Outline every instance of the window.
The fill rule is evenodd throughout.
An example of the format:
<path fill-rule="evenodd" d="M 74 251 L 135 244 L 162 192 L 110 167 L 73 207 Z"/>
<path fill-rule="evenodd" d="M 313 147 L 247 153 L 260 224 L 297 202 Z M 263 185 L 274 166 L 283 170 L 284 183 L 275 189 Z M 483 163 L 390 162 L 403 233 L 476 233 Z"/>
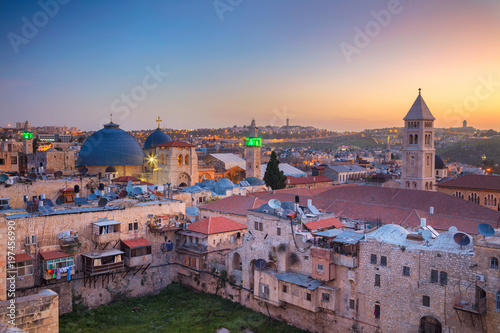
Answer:
<path fill-rule="evenodd" d="M 277 228 L 277 236 L 281 236 L 281 228 Z"/>
<path fill-rule="evenodd" d="M 0 159 L 0 165 L 5 165 L 5 159 Z"/>
<path fill-rule="evenodd" d="M 387 266 L 387 257 L 385 256 L 381 256 L 381 266 Z"/>
<path fill-rule="evenodd" d="M 328 293 L 322 293 L 322 302 L 329 302 L 330 300 L 330 294 Z"/>
<path fill-rule="evenodd" d="M 447 272 L 441 271 L 440 274 L 440 284 L 443 285 L 447 285 Z"/>
<path fill-rule="evenodd" d="M 297 287 L 292 287 L 292 295 L 298 297 L 299 295 L 299 291 Z"/>
<path fill-rule="evenodd" d="M 151 246 L 144 246 L 146 247 L 141 247 L 133 249 L 131 249 L 131 257 L 138 257 L 151 254 Z"/>
<path fill-rule="evenodd" d="M 128 228 L 129 231 L 133 230 L 133 223 L 129 223 Z"/>
<path fill-rule="evenodd" d="M 308 261 L 309 260 L 309 256 L 304 256 L 304 260 Z"/>
<path fill-rule="evenodd" d="M 431 270 L 431 282 L 433 283 L 437 283 L 438 281 L 438 271 L 436 270 Z"/>
<path fill-rule="evenodd" d="M 27 260 L 29 261 L 24 261 L 15 263 L 15 268 L 16 266 L 17 273 L 16 277 L 19 277 L 33 274 L 33 261 L 31 260 Z"/>
<path fill-rule="evenodd" d="M 381 313 L 381 311 L 380 304 L 375 304 L 374 315 L 376 319 L 380 319 Z"/>
<path fill-rule="evenodd" d="M 180 154 L 178 156 L 178 165 L 182 165 L 183 160 L 183 156 L 184 155 Z"/>
<path fill-rule="evenodd" d="M 187 155 L 189 154 L 185 155 L 185 165 L 189 165 L 189 155 Z"/>
<path fill-rule="evenodd" d="M 305 295 L 305 299 L 308 301 L 311 301 L 311 293 L 307 293 L 306 291 Z"/>
<path fill-rule="evenodd" d="M 354 299 L 350 299 L 349 302 L 349 308 L 351 309 L 355 309 L 355 301 Z"/>
<path fill-rule="evenodd" d="M 403 266 L 403 276 L 410 276 L 410 267 L 406 266 Z"/>
<path fill-rule="evenodd" d="M 30 238 L 31 237 L 27 236 L 25 238 L 25 245 L 29 245 L 30 243 Z"/>
<path fill-rule="evenodd" d="M 138 222 L 135 222 L 134 225 L 134 230 L 138 230 Z"/>
<path fill-rule="evenodd" d="M 322 272 L 324 271 L 324 266 L 321 264 L 317 264 L 316 266 L 316 270 Z"/>
<path fill-rule="evenodd" d="M 263 231 L 263 222 L 255 222 L 254 227 L 255 225 L 255 230 L 258 231 Z"/>
<path fill-rule="evenodd" d="M 283 285 L 282 288 L 282 292 L 284 293 L 288 293 L 287 285 Z"/>
<path fill-rule="evenodd" d="M 378 286 L 380 287 L 381 285 L 380 278 L 380 274 L 375 274 L 375 284 L 373 285 Z"/>
<path fill-rule="evenodd" d="M 496 257 L 492 257 L 491 259 L 490 257 L 490 268 L 492 269 L 496 269 L 497 271 L 499 267 L 499 263 L 497 258 Z"/>
<path fill-rule="evenodd" d="M 17 156 L 12 156 L 11 159 L 11 164 L 13 165 L 17 165 Z"/>
<path fill-rule="evenodd" d="M 371 264 L 375 264 L 376 266 L 377 262 L 377 255 L 375 254 L 371 254 L 371 261 L 370 259 Z"/>
<path fill-rule="evenodd" d="M 422 300 L 423 306 L 430 307 L 430 297 L 425 295 L 424 295 Z"/>
<path fill-rule="evenodd" d="M 500 292 L 499 290 L 496 294 L 496 310 L 500 310 Z"/>
<path fill-rule="evenodd" d="M 61 268 L 68 267 L 73 265 L 74 261 L 73 257 L 67 257 L 65 258 L 56 259 L 52 260 L 44 261 L 43 267 L 44 271 L 47 271 L 51 269 Z"/>

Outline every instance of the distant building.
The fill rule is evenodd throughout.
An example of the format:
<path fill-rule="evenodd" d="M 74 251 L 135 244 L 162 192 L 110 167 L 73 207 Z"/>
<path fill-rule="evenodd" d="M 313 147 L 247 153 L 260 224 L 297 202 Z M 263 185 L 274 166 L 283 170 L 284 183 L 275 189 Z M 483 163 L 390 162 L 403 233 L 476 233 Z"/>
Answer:
<path fill-rule="evenodd" d="M 350 165 L 329 166 L 325 168 L 324 172 L 325 176 L 329 177 L 335 182 L 339 184 L 343 184 L 349 181 L 353 181 L 361 179 L 366 178 L 368 173 L 367 169 L 356 164 L 348 164 Z"/>
<path fill-rule="evenodd" d="M 467 124 L 467 120 L 464 120 L 463 123 L 463 128 L 467 128 L 468 127 Z"/>
<path fill-rule="evenodd" d="M 402 154 L 403 161 L 401 183 L 402 188 L 422 190 L 432 190 L 435 183 L 434 157 L 435 153 L 434 144 L 434 122 L 435 118 L 430 111 L 422 97 L 419 88 L 419 95 L 404 118 L 405 124 Z"/>
<path fill-rule="evenodd" d="M 500 211 L 500 176 L 486 175 L 463 175 L 456 178 L 437 184 L 438 191 L 456 197 L 473 202 L 492 209 Z"/>
<path fill-rule="evenodd" d="M 249 134 L 245 140 L 246 168 L 246 177 L 261 177 L 261 149 L 262 139 L 257 136 L 255 120 L 252 118 Z"/>

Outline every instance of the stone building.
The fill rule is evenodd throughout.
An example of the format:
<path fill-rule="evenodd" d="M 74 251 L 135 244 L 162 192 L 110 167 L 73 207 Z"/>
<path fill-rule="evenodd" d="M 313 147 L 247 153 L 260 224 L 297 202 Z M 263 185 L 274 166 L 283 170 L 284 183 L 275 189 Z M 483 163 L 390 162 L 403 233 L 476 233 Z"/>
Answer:
<path fill-rule="evenodd" d="M 439 183 L 436 185 L 439 192 L 443 193 L 472 202 L 476 203 L 489 208 L 500 211 L 500 176 L 488 175 L 463 175 L 447 181 Z"/>
<path fill-rule="evenodd" d="M 56 171 L 70 171 L 70 172 L 75 170 L 75 155 L 74 151 L 62 151 L 51 148 L 45 151 L 38 151 L 28 156 L 28 170 L 37 170 L 41 167 L 47 173 L 52 173 Z"/>
<path fill-rule="evenodd" d="M 347 165 L 329 166 L 325 167 L 324 171 L 324 175 L 330 178 L 337 184 L 344 184 L 350 181 L 354 181 L 366 178 L 368 173 L 367 169 L 363 167 L 356 164 L 350 164 L 352 165 Z"/>
<path fill-rule="evenodd" d="M 185 187 L 194 185 L 198 180 L 198 159 L 195 150 L 196 146 L 189 143 L 175 140 L 158 145 L 155 148 L 155 157 L 151 181 L 157 184 L 166 184 L 170 183 L 173 186 Z"/>
<path fill-rule="evenodd" d="M 407 189 L 412 189 L 432 191 L 435 183 L 435 163 L 434 158 L 435 154 L 434 143 L 434 122 L 435 118 L 430 111 L 422 97 L 419 88 L 419 95 L 404 118 L 405 123 L 402 154 L 403 165 L 402 166 L 401 187 Z"/>

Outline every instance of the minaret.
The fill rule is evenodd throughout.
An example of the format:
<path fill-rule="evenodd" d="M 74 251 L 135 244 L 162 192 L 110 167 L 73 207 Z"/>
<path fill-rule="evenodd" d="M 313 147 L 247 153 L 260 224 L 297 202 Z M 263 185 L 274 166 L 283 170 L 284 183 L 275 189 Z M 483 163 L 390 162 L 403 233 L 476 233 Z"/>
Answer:
<path fill-rule="evenodd" d="M 387 146 L 385 151 L 384 154 L 384 162 L 388 163 L 389 162 L 393 159 L 391 159 L 390 140 L 390 136 L 388 136 L 387 142 Z"/>
<path fill-rule="evenodd" d="M 257 137 L 255 120 L 253 118 L 249 130 L 249 135 L 245 138 L 245 142 L 246 148 L 245 147 L 246 157 L 246 177 L 254 177 L 261 178 L 261 150 L 262 138 Z"/>
<path fill-rule="evenodd" d="M 419 89 L 419 94 L 406 116 L 404 118 L 405 123 L 403 145 L 402 153 L 403 157 L 401 184 L 401 188 L 423 190 L 432 190 L 435 183 L 435 160 L 434 137 L 434 117 L 427 106 L 421 95 L 421 89 Z"/>

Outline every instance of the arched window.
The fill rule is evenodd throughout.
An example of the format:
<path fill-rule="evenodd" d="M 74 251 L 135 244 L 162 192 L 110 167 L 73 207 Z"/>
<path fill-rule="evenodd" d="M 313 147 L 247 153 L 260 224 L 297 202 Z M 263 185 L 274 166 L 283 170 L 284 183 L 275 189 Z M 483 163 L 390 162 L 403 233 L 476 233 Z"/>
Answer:
<path fill-rule="evenodd" d="M 165 164 L 165 156 L 163 155 L 161 155 L 161 163 L 164 164 Z"/>
<path fill-rule="evenodd" d="M 413 182 L 413 188 L 416 189 L 417 187 L 417 183 L 415 182 Z"/>
<path fill-rule="evenodd" d="M 381 315 L 381 309 L 380 302 L 376 301 L 378 302 L 375 302 L 374 312 L 374 316 L 376 319 L 380 319 Z"/>
<path fill-rule="evenodd" d="M 181 155 L 180 153 L 178 156 L 178 165 L 182 165 L 183 157 L 182 153 Z"/>
<path fill-rule="evenodd" d="M 500 292 L 499 290 L 496 294 L 496 310 L 500 310 Z"/>
<path fill-rule="evenodd" d="M 427 156 L 426 158 L 427 162 L 427 166 L 430 166 L 431 162 L 430 164 L 430 156 Z"/>
<path fill-rule="evenodd" d="M 189 155 L 187 155 L 189 154 L 185 155 L 185 165 L 189 165 Z"/>
<path fill-rule="evenodd" d="M 410 135 L 409 138 L 409 144 L 413 144 L 413 135 Z"/>
<path fill-rule="evenodd" d="M 415 156 L 412 155 L 410 158 L 410 164 L 411 166 L 415 166 Z"/>
<path fill-rule="evenodd" d="M 165 155 L 165 164 L 168 165 L 168 161 L 169 155 L 167 155 L 169 154 Z"/>
<path fill-rule="evenodd" d="M 418 144 L 418 136 L 419 135 L 415 134 L 414 139 L 414 144 Z"/>
<path fill-rule="evenodd" d="M 490 260 L 490 268 L 493 269 L 498 270 L 499 266 L 499 263 L 498 258 L 494 257 L 491 257 Z"/>
<path fill-rule="evenodd" d="M 471 203 L 472 202 L 480 204 L 480 198 L 477 193 L 470 193 L 468 197 L 468 199 Z"/>
<path fill-rule="evenodd" d="M 408 180 L 406 183 L 406 188 L 410 189 L 408 188 L 410 188 L 410 183 Z"/>
<path fill-rule="evenodd" d="M 429 190 L 429 184 L 427 181 L 425 184 L 425 190 Z"/>

